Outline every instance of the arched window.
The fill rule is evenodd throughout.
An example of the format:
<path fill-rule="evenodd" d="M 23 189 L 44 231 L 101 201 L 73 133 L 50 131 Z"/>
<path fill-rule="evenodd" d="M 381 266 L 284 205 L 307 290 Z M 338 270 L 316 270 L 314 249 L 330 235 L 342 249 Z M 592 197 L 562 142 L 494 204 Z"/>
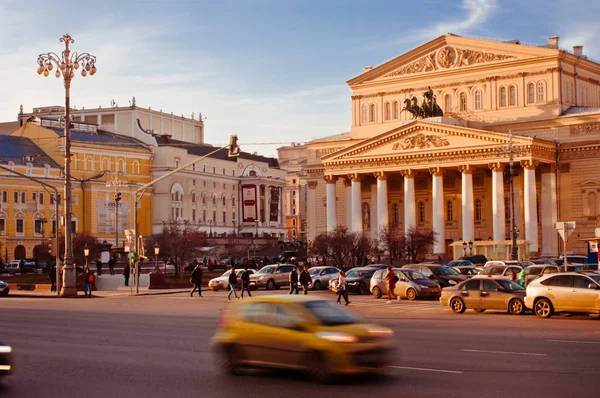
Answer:
<path fill-rule="evenodd" d="M 107 158 L 103 158 L 101 161 L 101 170 L 110 170 L 110 160 Z"/>
<path fill-rule="evenodd" d="M 537 83 L 537 98 L 538 102 L 544 102 L 545 100 L 545 85 L 543 81 L 541 81 Z"/>
<path fill-rule="evenodd" d="M 213 196 L 212 199 L 212 204 L 215 205 L 216 205 L 216 196 Z"/>
<path fill-rule="evenodd" d="M 393 206 L 393 221 L 394 225 L 396 225 L 398 224 L 399 214 L 399 208 L 398 203 L 394 203 Z"/>
<path fill-rule="evenodd" d="M 467 98 L 466 93 L 462 92 L 460 94 L 460 110 L 462 111 L 466 111 L 467 109 Z"/>
<path fill-rule="evenodd" d="M 449 199 L 446 203 L 446 221 L 448 222 L 452 222 L 453 220 L 453 202 L 450 200 Z"/>
<path fill-rule="evenodd" d="M 425 223 L 425 204 L 423 201 L 419 201 L 418 204 L 418 222 L 421 223 Z"/>
<path fill-rule="evenodd" d="M 481 90 L 476 90 L 475 95 L 475 109 L 478 110 L 482 109 L 482 94 Z"/>
<path fill-rule="evenodd" d="M 368 106 L 367 104 L 363 104 L 361 108 L 361 122 L 363 123 L 367 123 L 368 121 Z"/>
<path fill-rule="evenodd" d="M 226 198 L 224 195 L 222 198 L 222 205 L 225 206 L 226 206 Z"/>
<path fill-rule="evenodd" d="M 475 202 L 475 220 L 477 221 L 481 221 L 482 219 L 482 203 L 481 199 L 476 199 Z"/>
<path fill-rule="evenodd" d="M 181 184 L 175 182 L 171 189 L 171 216 L 172 220 L 176 221 L 183 217 L 183 202 L 184 190 Z"/>
<path fill-rule="evenodd" d="M 132 173 L 135 174 L 139 175 L 140 173 L 140 163 L 138 161 L 134 161 L 132 164 Z"/>
<path fill-rule="evenodd" d="M 231 200 L 231 206 L 235 208 L 236 204 L 235 199 L 235 197 L 232 197 Z"/>
<path fill-rule="evenodd" d="M 509 104 L 512 106 L 516 105 L 516 88 L 514 85 L 509 87 Z"/>
<path fill-rule="evenodd" d="M 587 215 L 591 217 L 593 217 L 597 215 L 597 211 L 596 204 L 597 200 L 596 193 L 594 192 L 590 192 L 587 197 Z"/>
<path fill-rule="evenodd" d="M 392 106 L 390 102 L 387 102 L 385 105 L 386 112 L 385 113 L 385 119 L 387 120 L 391 120 L 392 116 Z"/>
<path fill-rule="evenodd" d="M 451 97 L 449 94 L 444 97 L 444 111 L 449 113 L 450 111 L 451 113 L 452 104 Z"/>
<path fill-rule="evenodd" d="M 193 192 L 192 191 L 191 198 L 192 203 L 196 203 L 196 194 L 197 193 Z"/>
<path fill-rule="evenodd" d="M 370 107 L 370 120 L 371 122 L 375 122 L 377 120 L 376 115 L 376 106 L 375 104 L 371 104 Z"/>
<path fill-rule="evenodd" d="M 120 159 L 117 164 L 117 171 L 126 172 L 126 169 L 124 160 Z"/>
<path fill-rule="evenodd" d="M 400 106 L 399 101 L 395 101 L 394 104 L 394 114 L 393 118 L 396 119 L 398 119 L 400 116 Z"/>
<path fill-rule="evenodd" d="M 528 102 L 531 103 L 535 103 L 535 87 L 534 83 L 529 83 L 528 86 Z"/>
<path fill-rule="evenodd" d="M 507 92 L 506 87 L 502 87 L 500 90 L 500 105 L 503 107 L 507 106 Z"/>
<path fill-rule="evenodd" d="M 292 224 L 295 228 L 296 224 L 296 219 L 292 219 Z"/>

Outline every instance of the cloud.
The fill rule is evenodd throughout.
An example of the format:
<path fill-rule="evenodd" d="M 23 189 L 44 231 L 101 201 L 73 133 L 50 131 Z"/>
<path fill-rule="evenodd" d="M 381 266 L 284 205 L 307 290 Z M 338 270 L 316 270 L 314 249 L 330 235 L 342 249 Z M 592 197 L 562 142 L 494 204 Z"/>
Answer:
<path fill-rule="evenodd" d="M 600 29 L 596 23 L 580 23 L 575 25 L 571 25 L 568 30 L 561 34 L 560 47 L 571 50 L 573 46 L 582 45 L 584 48 L 584 55 L 586 55 L 593 59 L 600 60 L 600 47 L 597 39 L 600 35 Z"/>

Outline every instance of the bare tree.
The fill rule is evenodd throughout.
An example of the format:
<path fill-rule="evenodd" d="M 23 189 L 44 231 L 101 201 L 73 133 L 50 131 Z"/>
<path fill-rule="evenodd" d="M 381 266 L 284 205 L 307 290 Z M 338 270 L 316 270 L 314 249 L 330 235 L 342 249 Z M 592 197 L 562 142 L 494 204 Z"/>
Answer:
<path fill-rule="evenodd" d="M 411 227 L 407 233 L 402 235 L 399 240 L 399 250 L 404 253 L 405 261 L 414 262 L 419 259 L 423 259 L 430 251 L 437 238 L 436 237 L 437 233 L 429 229 L 419 229 Z"/>
<path fill-rule="evenodd" d="M 390 224 L 388 224 L 381 227 L 379 231 L 378 237 L 380 244 L 380 249 L 389 253 L 390 257 L 390 263 L 393 264 L 393 260 L 400 256 L 399 247 L 399 243 L 401 236 L 401 234 L 397 227 Z"/>
<path fill-rule="evenodd" d="M 326 259 L 329 264 L 332 264 L 340 268 L 346 268 L 355 264 L 359 258 L 366 258 L 374 252 L 373 243 L 366 235 L 348 232 L 346 227 L 340 226 L 333 231 L 317 235 L 310 245 L 309 250 L 312 255 L 320 256 Z"/>

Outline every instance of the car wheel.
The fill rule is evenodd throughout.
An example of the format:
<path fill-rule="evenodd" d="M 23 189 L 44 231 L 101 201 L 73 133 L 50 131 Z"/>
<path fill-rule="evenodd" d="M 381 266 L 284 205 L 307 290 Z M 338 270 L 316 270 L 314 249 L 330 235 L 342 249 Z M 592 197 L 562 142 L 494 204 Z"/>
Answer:
<path fill-rule="evenodd" d="M 517 299 L 512 299 L 509 303 L 509 304 L 508 308 L 510 313 L 516 315 L 520 315 L 524 313 L 525 309 L 524 303 L 521 300 Z"/>
<path fill-rule="evenodd" d="M 451 300 L 450 305 L 451 309 L 456 313 L 461 314 L 465 312 L 466 308 L 464 303 L 462 299 L 456 297 Z"/>
<path fill-rule="evenodd" d="M 240 374 L 241 369 L 240 354 L 239 348 L 235 345 L 230 345 L 225 347 L 222 354 L 221 367 L 224 373 L 231 375 L 236 375 Z"/>
<path fill-rule="evenodd" d="M 358 294 L 360 295 L 364 295 L 367 294 L 367 288 L 365 284 L 364 283 L 360 283 L 358 290 Z"/>
<path fill-rule="evenodd" d="M 417 297 L 417 293 L 413 288 L 409 288 L 408 290 L 407 288 L 406 295 L 407 299 L 411 301 L 415 300 Z"/>
<path fill-rule="evenodd" d="M 474 309 L 474 311 L 478 313 L 482 313 L 485 312 L 485 309 Z"/>
<path fill-rule="evenodd" d="M 274 280 L 270 279 L 272 280 L 268 280 L 266 286 L 266 290 L 272 290 L 276 287 L 275 286 Z"/>
<path fill-rule="evenodd" d="M 535 302 L 534 307 L 534 311 L 536 315 L 542 318 L 550 318 L 552 314 L 553 310 L 552 305 L 548 299 L 542 298 Z"/>
<path fill-rule="evenodd" d="M 306 366 L 309 377 L 314 381 L 318 383 L 328 383 L 331 379 L 332 375 L 327 365 L 324 355 L 318 352 L 310 352 L 307 356 L 307 362 Z"/>
<path fill-rule="evenodd" d="M 319 281 L 315 281 L 315 283 L 313 285 L 314 290 L 321 290 L 322 286 L 321 287 L 321 282 Z"/>
<path fill-rule="evenodd" d="M 379 287 L 374 287 L 372 293 L 374 298 L 377 299 L 381 298 L 382 297 L 382 293 Z"/>

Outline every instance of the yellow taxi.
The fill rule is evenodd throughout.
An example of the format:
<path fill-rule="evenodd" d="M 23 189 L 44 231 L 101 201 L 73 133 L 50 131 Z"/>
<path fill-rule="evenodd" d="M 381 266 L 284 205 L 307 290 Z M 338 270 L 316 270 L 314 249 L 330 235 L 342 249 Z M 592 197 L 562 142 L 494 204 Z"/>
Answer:
<path fill-rule="evenodd" d="M 376 372 L 389 365 L 394 356 L 393 330 L 369 323 L 359 315 L 346 307 L 337 305 L 332 301 L 310 296 L 279 295 L 258 297 L 233 304 L 230 309 L 222 312 L 217 331 L 212 340 L 212 350 L 222 370 L 230 374 L 236 374 L 244 367 L 258 367 L 287 369 L 307 372 L 314 381 L 325 382 L 335 375 L 369 373 Z"/>

